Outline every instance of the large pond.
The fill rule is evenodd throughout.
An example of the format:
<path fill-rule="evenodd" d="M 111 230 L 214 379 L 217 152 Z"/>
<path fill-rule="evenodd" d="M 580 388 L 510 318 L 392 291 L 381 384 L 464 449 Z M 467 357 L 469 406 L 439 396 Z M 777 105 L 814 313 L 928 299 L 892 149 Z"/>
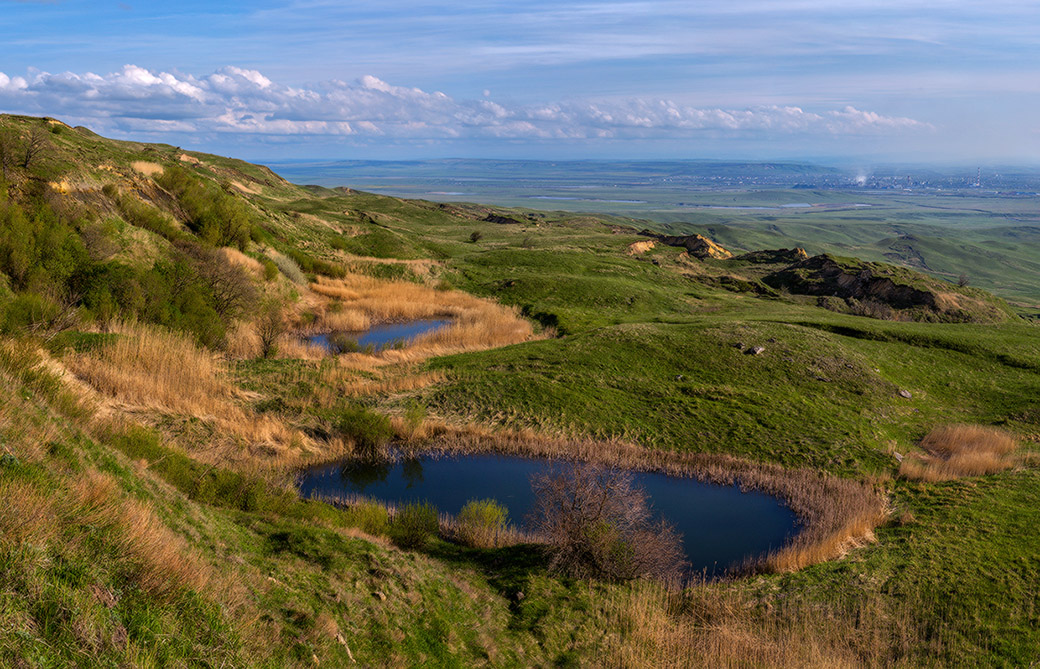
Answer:
<path fill-rule="evenodd" d="M 442 512 L 456 514 L 468 500 L 492 498 L 507 506 L 511 523 L 521 526 L 534 502 L 530 477 L 547 466 L 549 461 L 496 455 L 469 455 L 446 457 L 423 456 L 384 462 L 347 461 L 308 469 L 303 472 L 300 485 L 302 496 L 359 495 L 394 504 L 427 500 Z M 720 574 L 726 569 L 780 547 L 796 530 L 796 516 L 778 499 L 759 492 L 743 492 L 736 486 L 715 485 L 656 473 L 633 472 L 634 481 L 647 492 L 655 510 L 681 533 L 687 558 L 694 572 L 704 572 L 709 576 Z"/>
<path fill-rule="evenodd" d="M 441 319 L 431 319 L 379 325 L 364 331 L 323 334 L 304 337 L 304 341 L 321 346 L 333 353 L 343 352 L 341 342 L 344 338 L 348 341 L 356 343 L 357 350 L 365 350 L 370 347 L 376 351 L 403 345 L 418 336 L 447 326 L 452 321 Z"/>

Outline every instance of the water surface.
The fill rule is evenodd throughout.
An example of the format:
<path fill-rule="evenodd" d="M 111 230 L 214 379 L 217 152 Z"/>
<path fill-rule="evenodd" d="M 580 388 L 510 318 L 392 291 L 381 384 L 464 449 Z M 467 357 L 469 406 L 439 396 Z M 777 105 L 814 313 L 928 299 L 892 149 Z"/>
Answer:
<path fill-rule="evenodd" d="M 370 345 L 377 351 L 403 344 L 418 336 L 438 329 L 450 324 L 450 320 L 441 319 L 436 321 L 432 319 L 380 325 L 376 326 L 364 331 L 342 333 L 351 339 L 356 340 L 360 349 L 365 349 Z M 335 352 L 328 333 L 303 337 L 306 342 L 324 347 L 331 352 Z"/>
<path fill-rule="evenodd" d="M 509 509 L 510 522 L 521 526 L 534 501 L 529 478 L 549 465 L 547 460 L 493 455 L 470 455 L 447 457 L 423 456 L 378 463 L 349 461 L 312 468 L 302 472 L 301 495 L 360 495 L 395 504 L 428 500 L 442 512 L 456 514 L 468 500 L 494 498 Z M 655 509 L 682 534 L 687 559 L 695 572 L 705 571 L 712 575 L 781 546 L 796 531 L 796 516 L 779 499 L 757 492 L 743 492 L 736 486 L 715 485 L 656 473 L 633 472 L 634 481 L 646 491 Z"/>

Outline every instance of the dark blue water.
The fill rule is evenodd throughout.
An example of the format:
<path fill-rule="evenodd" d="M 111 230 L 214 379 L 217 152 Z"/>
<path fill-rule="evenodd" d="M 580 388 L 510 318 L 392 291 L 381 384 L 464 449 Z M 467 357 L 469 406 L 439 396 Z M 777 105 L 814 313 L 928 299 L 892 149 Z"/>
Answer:
<path fill-rule="evenodd" d="M 357 342 L 360 349 L 365 349 L 371 345 L 375 351 L 391 348 L 399 344 L 404 344 L 419 335 L 436 330 L 449 324 L 451 320 L 418 320 L 404 323 L 386 324 L 373 327 L 365 331 L 341 333 Z M 335 352 L 329 339 L 330 335 L 321 334 L 303 338 L 309 343 L 319 345 L 330 351 Z"/>
<path fill-rule="evenodd" d="M 534 503 L 529 478 L 547 466 L 548 461 L 495 455 L 473 455 L 453 457 L 420 457 L 382 463 L 350 461 L 317 467 L 305 471 L 302 476 L 301 494 L 305 496 L 346 494 L 360 495 L 395 504 L 413 501 L 429 501 L 442 512 L 456 514 L 468 500 L 494 498 L 509 509 L 510 523 L 520 526 Z M 796 531 L 796 516 L 777 498 L 758 492 L 741 492 L 737 486 L 721 486 L 655 473 L 633 472 L 634 481 L 647 492 L 655 510 L 682 534 L 687 558 L 694 572 L 704 571 L 710 576 L 781 546 Z"/>

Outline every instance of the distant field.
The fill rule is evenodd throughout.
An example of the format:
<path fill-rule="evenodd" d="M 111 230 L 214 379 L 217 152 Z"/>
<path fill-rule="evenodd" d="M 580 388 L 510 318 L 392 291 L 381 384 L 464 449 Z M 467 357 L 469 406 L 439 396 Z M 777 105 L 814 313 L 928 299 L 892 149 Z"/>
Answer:
<path fill-rule="evenodd" d="M 706 235 L 733 251 L 800 246 L 812 253 L 830 252 L 904 265 L 953 282 L 963 280 L 999 294 L 1030 315 L 1040 311 L 1040 197 L 1035 192 L 1040 176 L 1026 172 L 990 179 L 975 189 L 975 174 L 921 172 L 897 178 L 894 167 L 870 178 L 828 167 L 790 163 L 737 163 L 713 161 L 639 162 L 593 161 L 558 162 L 453 160 L 400 162 L 359 161 L 275 164 L 273 168 L 290 181 L 444 202 L 471 202 L 544 211 L 606 214 L 631 219 L 630 225 Z"/>

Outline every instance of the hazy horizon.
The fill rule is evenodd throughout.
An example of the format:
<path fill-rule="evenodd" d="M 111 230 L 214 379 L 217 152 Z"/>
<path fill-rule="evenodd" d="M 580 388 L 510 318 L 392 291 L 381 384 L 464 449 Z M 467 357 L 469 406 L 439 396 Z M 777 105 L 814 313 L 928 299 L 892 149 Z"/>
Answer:
<path fill-rule="evenodd" d="M 171 8 L 154 3 L 1 0 L 0 25 L 10 37 L 0 48 L 0 111 L 53 116 L 112 137 L 161 142 L 254 160 L 491 158 L 508 159 L 701 159 L 782 160 L 817 163 L 1038 164 L 1040 127 L 1032 112 L 1040 102 L 1040 5 L 1012 0 L 986 4 L 918 0 L 828 3 L 819 0 L 607 2 L 456 3 L 448 7 L 416 0 L 393 4 L 315 0 L 210 3 L 188 0 Z"/>

